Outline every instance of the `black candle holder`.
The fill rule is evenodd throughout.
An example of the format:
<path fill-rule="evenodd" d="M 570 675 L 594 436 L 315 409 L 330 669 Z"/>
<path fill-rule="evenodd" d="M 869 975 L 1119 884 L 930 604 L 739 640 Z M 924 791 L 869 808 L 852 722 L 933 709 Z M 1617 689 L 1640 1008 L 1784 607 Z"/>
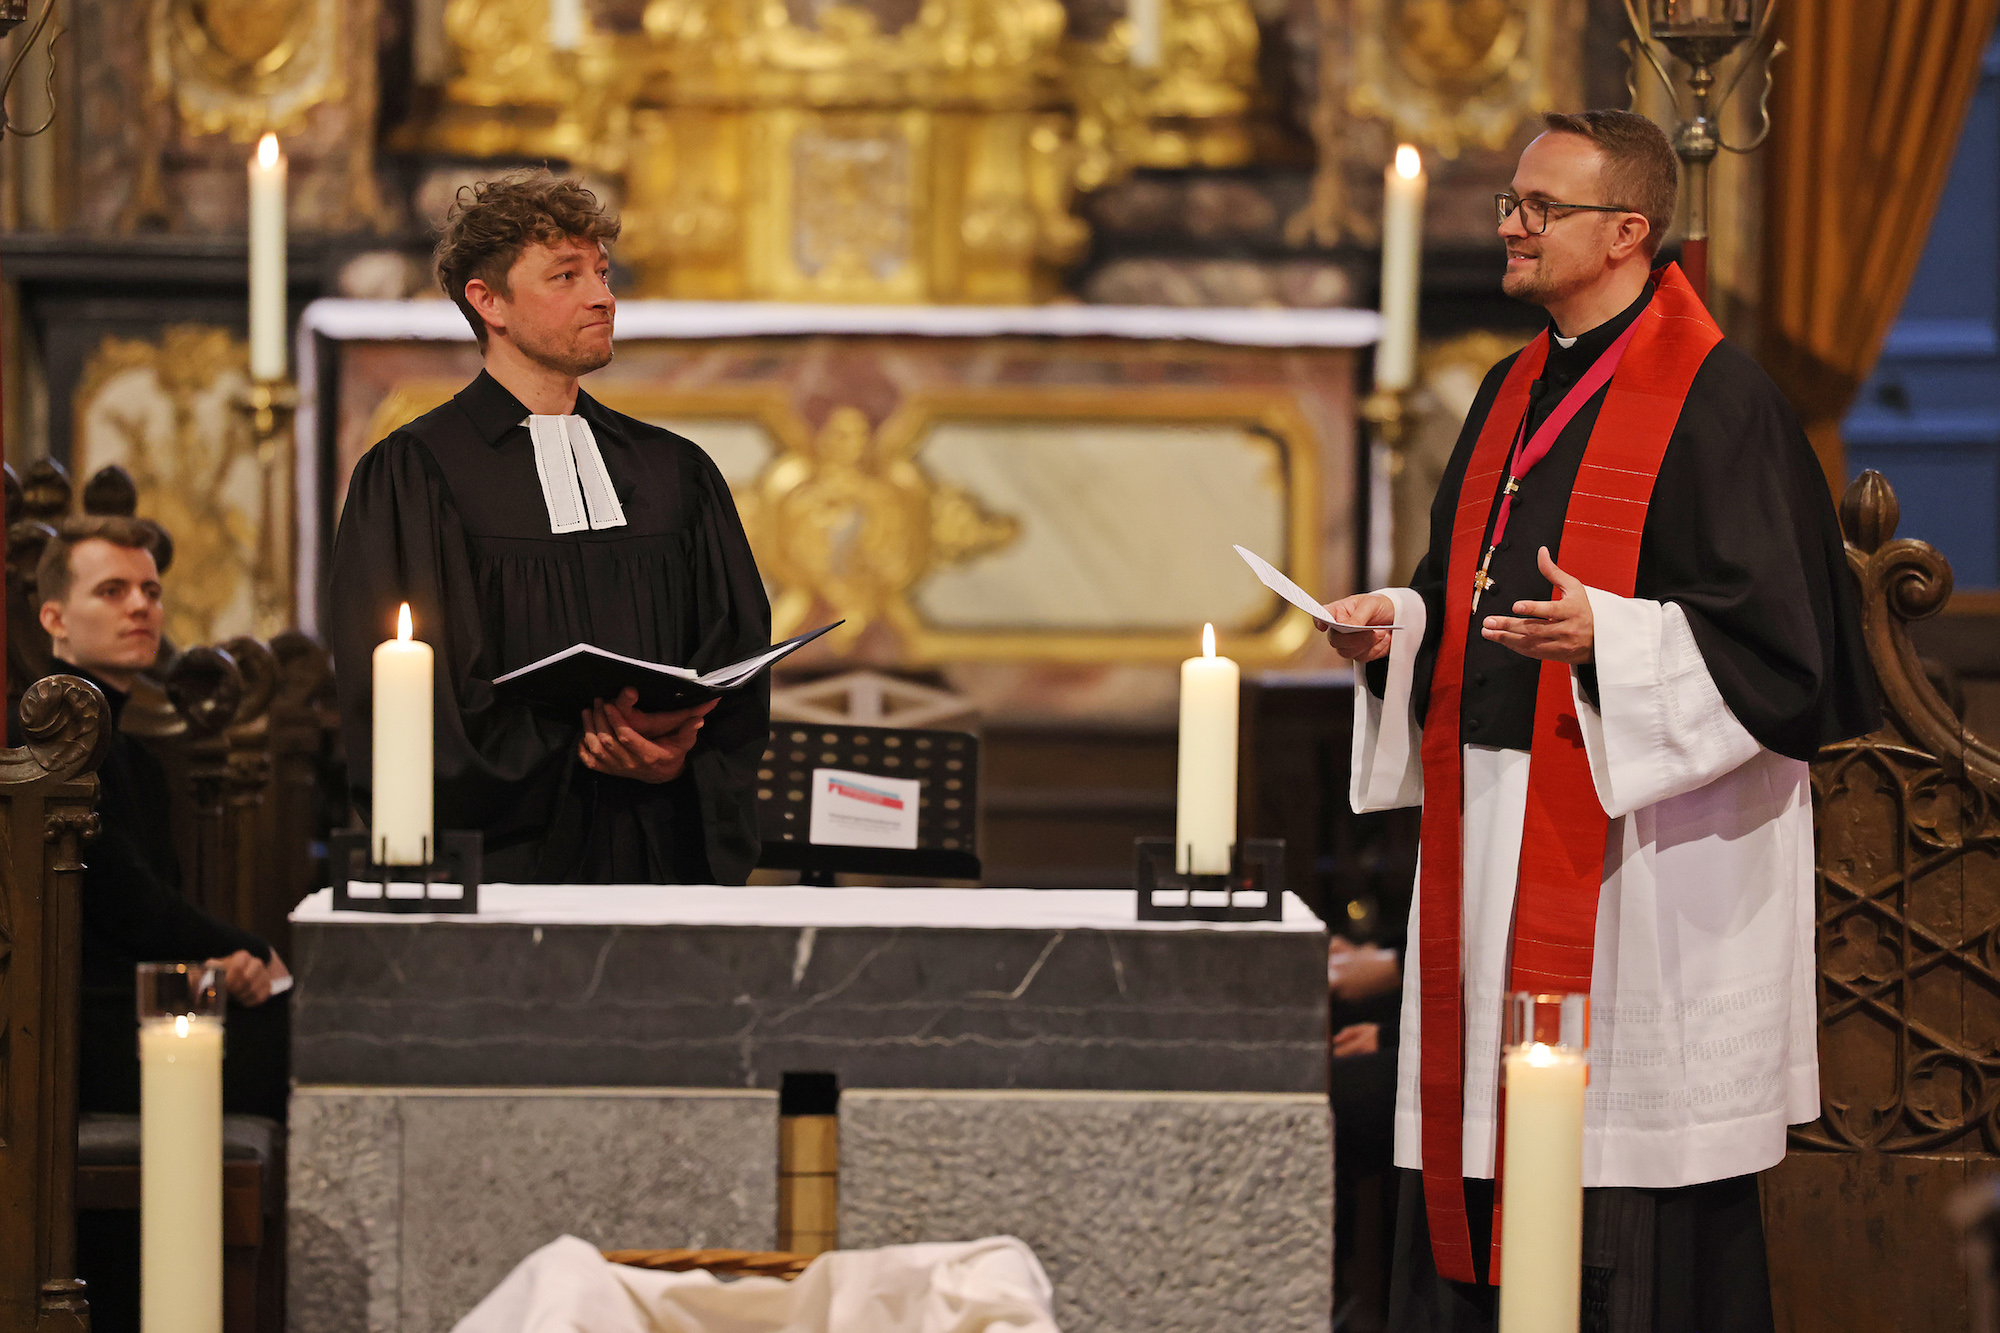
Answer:
<path fill-rule="evenodd" d="M 1226 874 L 1184 874 L 1176 870 L 1176 848 L 1172 839 L 1135 838 L 1135 879 L 1138 919 L 1169 921 L 1277 921 L 1283 919 L 1284 869 L 1284 841 L 1280 839 L 1248 839 L 1231 846 L 1230 869 Z"/>
<path fill-rule="evenodd" d="M 358 830 L 333 833 L 328 840 L 328 864 L 334 909 L 384 913 L 477 914 L 482 869 L 484 839 L 478 830 L 447 830 L 436 835 L 435 845 L 426 844 L 428 859 L 420 866 L 384 865 L 373 861 L 372 834 Z M 349 890 L 353 883 L 379 885 L 380 893 L 356 896 Z M 420 886 L 421 895 L 392 894 L 391 884 Z M 435 891 L 446 886 L 457 886 L 459 893 L 447 895 Z"/>

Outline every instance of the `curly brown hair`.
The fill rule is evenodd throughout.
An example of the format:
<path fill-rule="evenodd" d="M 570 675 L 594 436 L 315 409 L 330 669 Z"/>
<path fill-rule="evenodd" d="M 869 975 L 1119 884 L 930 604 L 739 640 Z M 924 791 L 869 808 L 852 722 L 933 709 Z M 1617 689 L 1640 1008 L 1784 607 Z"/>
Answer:
<path fill-rule="evenodd" d="M 487 325 L 465 297 L 465 286 L 476 277 L 501 294 L 508 295 L 507 274 L 528 245 L 555 245 L 567 239 L 607 244 L 620 234 L 620 220 L 606 213 L 594 193 L 574 178 L 560 178 L 545 169 L 535 169 L 461 187 L 443 226 L 434 253 L 434 269 L 441 287 L 468 320 L 482 349 L 487 341 Z"/>
<path fill-rule="evenodd" d="M 1607 197 L 1593 201 L 1640 213 L 1648 221 L 1647 255 L 1656 254 L 1675 216 L 1679 179 L 1679 161 L 1665 132 L 1644 115 L 1622 110 L 1592 110 L 1579 113 L 1547 112 L 1543 117 L 1546 131 L 1578 135 L 1598 146 L 1604 159 L 1600 180 Z"/>

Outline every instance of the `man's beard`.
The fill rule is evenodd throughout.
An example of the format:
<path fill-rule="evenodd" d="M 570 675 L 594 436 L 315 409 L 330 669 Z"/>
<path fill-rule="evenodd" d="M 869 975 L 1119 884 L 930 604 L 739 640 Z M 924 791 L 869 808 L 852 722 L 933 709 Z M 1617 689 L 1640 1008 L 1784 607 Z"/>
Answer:
<path fill-rule="evenodd" d="M 1543 305 L 1560 294 L 1560 284 L 1549 271 L 1545 255 L 1537 255 L 1531 268 L 1522 273 L 1510 269 L 1503 274 L 1502 288 L 1504 295 L 1532 304 Z"/>
<path fill-rule="evenodd" d="M 553 338 L 545 340 L 536 338 L 522 339 L 517 337 L 516 344 L 521 352 L 534 362 L 553 372 L 575 378 L 602 368 L 614 359 L 614 350 L 608 342 L 600 349 L 594 348 L 586 349 L 574 341 L 560 342 Z"/>

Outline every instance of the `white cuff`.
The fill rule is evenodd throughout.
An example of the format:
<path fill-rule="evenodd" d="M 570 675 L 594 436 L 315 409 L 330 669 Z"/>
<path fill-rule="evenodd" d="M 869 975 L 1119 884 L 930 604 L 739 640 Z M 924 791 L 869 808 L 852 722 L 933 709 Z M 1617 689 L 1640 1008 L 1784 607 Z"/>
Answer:
<path fill-rule="evenodd" d="M 1572 690 L 1597 793 L 1606 812 L 1613 818 L 1708 785 L 1753 757 L 1761 747 L 1729 710 L 1705 664 L 1684 612 L 1677 604 L 1627 598 L 1586 587 L 1592 614 L 1598 705 L 1592 707 L 1572 669 Z"/>
<path fill-rule="evenodd" d="M 1414 661 L 1424 640 L 1428 612 L 1422 596 L 1409 588 L 1379 590 L 1395 605 L 1395 621 L 1404 628 L 1390 631 L 1391 646 L 1388 661 L 1388 677 L 1383 698 L 1378 701 L 1368 687 L 1365 664 L 1355 662 L 1355 702 L 1350 801 L 1356 813 L 1420 805 L 1422 800 L 1421 721 L 1412 714 Z"/>

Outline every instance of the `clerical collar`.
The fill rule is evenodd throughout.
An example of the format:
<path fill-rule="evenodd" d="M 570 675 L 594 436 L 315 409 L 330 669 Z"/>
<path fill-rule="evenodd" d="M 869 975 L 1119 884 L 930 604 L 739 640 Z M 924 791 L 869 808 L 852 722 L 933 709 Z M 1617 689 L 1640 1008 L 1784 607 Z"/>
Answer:
<path fill-rule="evenodd" d="M 552 534 L 623 527 L 626 520 L 588 419 L 600 413 L 594 401 L 579 388 L 574 415 L 532 415 L 514 395 L 484 370 L 454 399 L 485 443 L 497 447 L 514 429 L 528 429 Z"/>
<path fill-rule="evenodd" d="M 1552 321 L 1549 327 L 1551 341 L 1549 359 L 1552 370 L 1572 378 L 1582 373 L 1639 317 L 1655 295 L 1655 284 L 1650 280 L 1638 298 L 1617 315 L 1566 342 L 1561 338 Z"/>
<path fill-rule="evenodd" d="M 466 414 L 481 439 L 496 448 L 512 430 L 522 427 L 529 414 L 527 407 L 487 372 L 483 371 L 454 397 L 454 401 Z M 574 411 L 602 430 L 607 416 L 600 405 L 579 387 Z"/>

